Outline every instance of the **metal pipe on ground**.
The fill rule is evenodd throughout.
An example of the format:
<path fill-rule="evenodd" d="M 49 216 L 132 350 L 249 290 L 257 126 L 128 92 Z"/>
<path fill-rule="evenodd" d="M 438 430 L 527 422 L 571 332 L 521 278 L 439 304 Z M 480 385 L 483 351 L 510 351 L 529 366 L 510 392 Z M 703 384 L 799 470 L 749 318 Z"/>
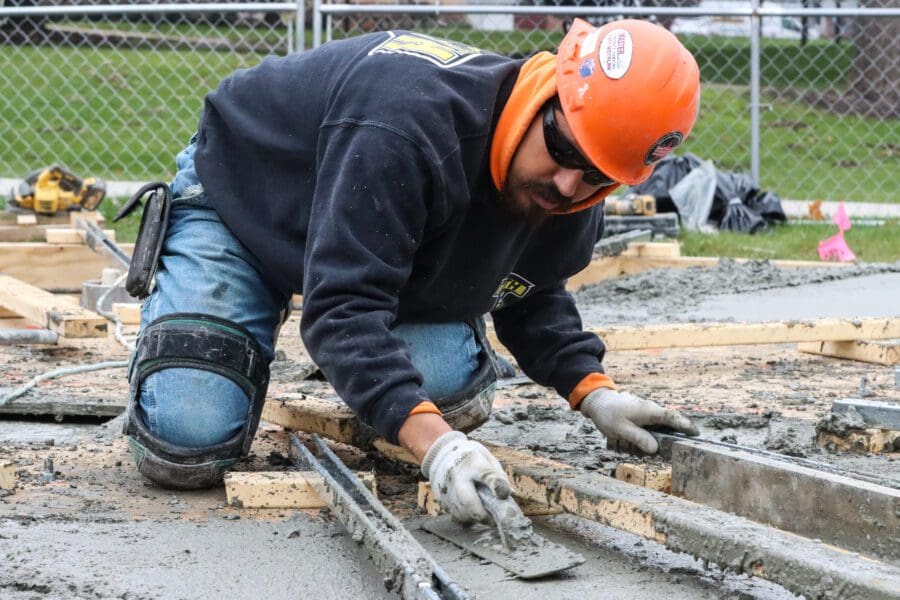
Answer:
<path fill-rule="evenodd" d="M 0 345 L 31 344 L 58 344 L 58 333 L 45 329 L 0 329 Z"/>

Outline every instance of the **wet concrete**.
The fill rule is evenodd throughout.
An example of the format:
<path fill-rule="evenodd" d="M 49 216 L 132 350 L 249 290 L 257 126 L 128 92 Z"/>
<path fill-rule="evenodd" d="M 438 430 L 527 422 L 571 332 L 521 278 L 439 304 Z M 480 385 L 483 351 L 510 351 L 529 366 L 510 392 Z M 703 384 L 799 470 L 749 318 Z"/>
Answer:
<path fill-rule="evenodd" d="M 900 311 L 897 300 L 900 295 L 900 263 L 887 264 L 855 265 L 839 269 L 781 269 L 766 261 L 737 262 L 724 258 L 716 267 L 694 267 L 682 270 L 672 269 L 654 270 L 601 282 L 584 288 L 574 294 L 586 328 L 612 325 L 732 320 L 741 321 L 787 320 L 833 317 L 897 316 Z"/>

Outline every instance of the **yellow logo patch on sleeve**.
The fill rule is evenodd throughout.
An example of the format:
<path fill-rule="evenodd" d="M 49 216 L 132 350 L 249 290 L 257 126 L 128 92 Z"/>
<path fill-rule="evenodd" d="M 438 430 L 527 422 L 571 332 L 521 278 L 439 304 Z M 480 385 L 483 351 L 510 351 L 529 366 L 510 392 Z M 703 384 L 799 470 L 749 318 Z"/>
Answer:
<path fill-rule="evenodd" d="M 463 63 L 483 53 L 480 49 L 461 43 L 439 39 L 416 33 L 406 33 L 398 35 L 393 32 L 388 32 L 389 39 L 370 50 L 369 55 L 380 54 L 402 54 L 424 59 L 444 68 L 452 67 Z"/>
<path fill-rule="evenodd" d="M 514 302 L 523 298 L 535 285 L 526 279 L 514 273 L 511 273 L 503 279 L 493 295 L 494 303 L 491 310 L 497 310 Z"/>

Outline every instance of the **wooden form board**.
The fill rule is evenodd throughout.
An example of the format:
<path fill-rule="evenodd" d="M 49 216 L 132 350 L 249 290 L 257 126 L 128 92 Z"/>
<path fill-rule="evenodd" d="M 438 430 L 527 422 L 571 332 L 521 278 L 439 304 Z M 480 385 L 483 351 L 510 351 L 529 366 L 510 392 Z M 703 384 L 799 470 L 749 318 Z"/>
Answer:
<path fill-rule="evenodd" d="M 667 493 L 671 492 L 672 476 L 672 467 L 654 467 L 642 464 L 620 463 L 617 467 L 615 473 L 616 479 L 651 489 Z"/>
<path fill-rule="evenodd" d="M 226 493 L 227 504 L 235 507 L 253 509 L 309 509 L 326 507 L 326 504 L 316 490 L 316 485 L 321 485 L 321 476 L 313 471 L 286 471 L 282 472 L 230 472 L 225 475 L 224 482 Z M 369 490 L 377 497 L 377 492 L 374 474 L 370 472 L 357 472 L 356 475 Z"/>
<path fill-rule="evenodd" d="M 85 243 L 85 232 L 77 228 L 47 228 L 45 231 L 45 242 L 53 244 L 80 244 Z M 116 237 L 115 230 L 109 229 L 102 230 L 107 238 L 115 243 Z"/>
<path fill-rule="evenodd" d="M 770 344 L 835 340 L 878 339 L 891 339 L 900 337 L 900 318 L 830 319 L 803 321 L 764 322 L 756 323 L 738 323 L 668 324 L 645 326 L 624 326 L 589 330 L 602 339 L 608 350 L 636 350 L 654 348 L 698 347 L 711 346 Z M 489 327 L 487 336 L 496 350 L 506 351 L 497 337 L 493 329 Z"/>
<path fill-rule="evenodd" d="M 797 349 L 802 352 L 845 359 L 891 366 L 900 364 L 900 341 L 896 340 L 884 341 L 862 340 L 838 341 L 806 342 L 799 343 Z"/>
<path fill-rule="evenodd" d="M 443 510 L 439 505 L 435 499 L 429 482 L 422 481 L 418 483 L 417 498 L 417 505 L 422 511 L 431 516 L 435 516 L 443 514 Z M 559 514 L 563 512 L 560 507 L 553 507 L 549 506 L 545 503 L 539 503 L 526 499 L 516 498 L 517 503 L 525 516 L 541 516 L 546 515 Z"/>
<path fill-rule="evenodd" d="M 0 490 L 11 491 L 15 489 L 17 481 L 16 470 L 16 463 L 11 461 L 2 461 L 0 464 Z"/>
<path fill-rule="evenodd" d="M 0 271 L 21 281 L 43 289 L 81 289 L 82 283 L 87 280 L 99 280 L 103 269 L 109 267 L 121 267 L 120 263 L 108 255 L 95 252 L 84 244 L 50 244 L 39 242 L 22 243 L 0 242 Z M 133 249 L 133 244 L 119 244 L 123 251 L 130 255 Z"/>
<path fill-rule="evenodd" d="M 99 315 L 83 308 L 69 299 L 55 295 L 6 275 L 0 274 L 0 305 L 23 317 L 64 337 L 72 338 L 103 337 L 107 336 L 107 320 Z"/>

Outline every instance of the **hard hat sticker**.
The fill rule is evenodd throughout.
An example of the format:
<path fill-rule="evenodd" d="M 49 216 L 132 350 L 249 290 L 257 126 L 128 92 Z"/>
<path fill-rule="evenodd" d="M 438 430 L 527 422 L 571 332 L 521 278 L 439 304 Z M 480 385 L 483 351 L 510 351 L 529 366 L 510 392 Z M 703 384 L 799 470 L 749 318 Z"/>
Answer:
<path fill-rule="evenodd" d="M 679 132 L 670 132 L 663 136 L 655 143 L 651 147 L 645 156 L 644 161 L 646 165 L 651 165 L 666 157 L 678 146 L 683 142 L 683 135 Z"/>
<path fill-rule="evenodd" d="M 600 44 L 598 52 L 598 61 L 605 74 L 612 79 L 619 79 L 623 77 L 630 67 L 633 48 L 632 39 L 628 31 L 621 29 L 614 29 L 606 35 Z"/>
<path fill-rule="evenodd" d="M 601 32 L 600 29 L 595 29 L 586 35 L 580 46 L 579 57 L 582 58 L 592 55 L 597 47 L 597 41 Z"/>
<path fill-rule="evenodd" d="M 595 67 L 595 62 L 593 58 L 583 61 L 579 69 L 579 73 L 582 79 L 590 76 L 594 73 Z"/>

